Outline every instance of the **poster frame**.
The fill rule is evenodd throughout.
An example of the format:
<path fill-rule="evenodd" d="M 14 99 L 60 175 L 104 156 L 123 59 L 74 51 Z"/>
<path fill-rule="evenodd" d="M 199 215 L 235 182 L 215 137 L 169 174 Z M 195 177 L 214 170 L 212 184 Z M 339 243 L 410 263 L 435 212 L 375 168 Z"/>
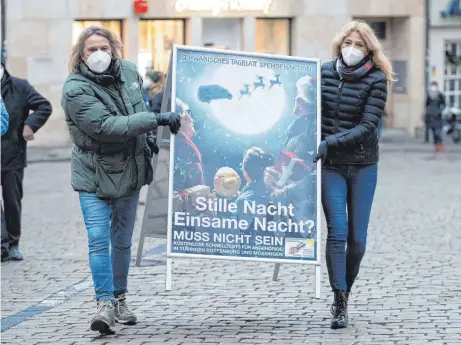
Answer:
<path fill-rule="evenodd" d="M 142 222 L 135 264 L 136 266 L 140 266 L 142 258 L 144 246 L 145 238 L 152 238 L 167 239 L 167 228 L 157 229 L 149 229 L 149 212 L 152 206 L 153 200 L 153 191 L 158 181 L 157 179 L 158 175 L 159 154 L 154 154 L 151 161 L 153 172 L 153 180 L 151 184 L 147 186 L 147 193 Z M 170 52 L 170 58 L 168 70 L 165 80 L 165 86 L 162 99 L 161 109 L 161 113 L 168 112 L 168 103 L 170 102 L 171 88 L 171 71 L 172 55 Z M 156 137 L 159 150 L 170 150 L 170 144 L 169 139 L 164 139 L 164 134 L 168 129 L 158 125 Z"/>
<path fill-rule="evenodd" d="M 175 136 L 171 134 L 170 143 L 170 162 L 169 185 L 168 208 L 167 231 L 167 290 L 171 289 L 171 281 L 169 282 L 168 275 L 171 280 L 171 258 L 182 258 L 237 261 L 258 262 L 264 262 L 282 264 L 316 265 L 317 282 L 316 287 L 320 287 L 320 282 L 319 278 L 320 274 L 321 254 L 321 231 L 322 227 L 321 216 L 321 171 L 322 163 L 319 159 L 317 163 L 317 174 L 316 172 L 317 185 L 316 198 L 317 196 L 316 229 L 317 233 L 316 238 L 316 260 L 298 260 L 244 257 L 240 257 L 220 255 L 193 254 L 185 253 L 172 253 L 173 220 L 173 192 L 175 141 Z M 317 129 L 316 148 L 320 144 L 321 138 L 321 63 L 320 59 L 279 55 L 265 54 L 209 48 L 180 45 L 174 44 L 172 50 L 172 58 L 171 69 L 169 73 L 171 76 L 171 111 L 175 111 L 178 51 L 182 51 L 199 52 L 247 57 L 262 58 L 268 58 L 272 60 L 288 60 L 315 63 L 317 68 L 316 80 L 317 86 Z"/>

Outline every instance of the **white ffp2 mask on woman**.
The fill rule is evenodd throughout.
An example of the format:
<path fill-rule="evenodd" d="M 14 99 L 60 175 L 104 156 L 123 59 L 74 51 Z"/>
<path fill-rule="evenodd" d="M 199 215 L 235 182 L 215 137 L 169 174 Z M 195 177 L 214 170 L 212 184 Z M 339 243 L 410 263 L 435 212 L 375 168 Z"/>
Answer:
<path fill-rule="evenodd" d="M 105 72 L 108 68 L 111 62 L 111 55 L 106 52 L 99 50 L 90 55 L 87 59 L 86 63 L 91 70 L 96 73 L 101 73 Z"/>
<path fill-rule="evenodd" d="M 354 66 L 360 62 L 364 57 L 365 56 L 362 50 L 359 49 L 354 47 L 346 47 L 341 50 L 342 57 L 345 63 L 349 66 Z"/>

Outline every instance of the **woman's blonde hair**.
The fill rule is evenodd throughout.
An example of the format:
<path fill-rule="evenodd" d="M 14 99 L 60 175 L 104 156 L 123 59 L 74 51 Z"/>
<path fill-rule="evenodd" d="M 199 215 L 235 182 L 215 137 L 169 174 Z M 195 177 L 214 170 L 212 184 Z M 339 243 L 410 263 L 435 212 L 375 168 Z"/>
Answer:
<path fill-rule="evenodd" d="M 383 54 L 382 47 L 372 28 L 365 22 L 361 20 L 353 20 L 344 26 L 342 30 L 337 34 L 333 40 L 333 45 L 332 52 L 334 58 L 338 57 L 341 51 L 341 46 L 345 39 L 353 32 L 357 32 L 364 41 L 368 50 L 372 52 L 371 57 L 373 64 L 384 73 L 389 84 L 390 84 L 396 81 L 392 70 L 392 66 L 388 58 Z"/>
<path fill-rule="evenodd" d="M 78 73 L 79 69 L 78 67 L 81 61 L 83 56 L 85 43 L 87 39 L 93 35 L 98 35 L 106 38 L 109 42 L 111 49 L 112 59 L 121 58 L 123 48 L 121 43 L 115 34 L 111 31 L 101 27 L 95 26 L 90 26 L 81 32 L 78 39 L 77 43 L 71 48 L 69 56 L 68 68 L 70 73 Z"/>

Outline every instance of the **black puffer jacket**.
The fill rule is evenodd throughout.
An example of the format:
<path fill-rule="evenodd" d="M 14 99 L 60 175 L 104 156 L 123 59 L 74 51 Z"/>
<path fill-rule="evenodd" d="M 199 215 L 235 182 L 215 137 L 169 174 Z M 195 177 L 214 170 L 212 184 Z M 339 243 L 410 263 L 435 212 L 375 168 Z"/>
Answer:
<path fill-rule="evenodd" d="M 376 130 L 383 113 L 387 97 L 387 81 L 383 72 L 373 67 L 368 73 L 356 80 L 341 80 L 336 68 L 336 60 L 323 64 L 321 72 L 322 82 L 322 138 L 328 142 L 328 153 L 326 162 L 332 164 L 369 164 L 376 163 L 379 158 L 378 138 Z"/>

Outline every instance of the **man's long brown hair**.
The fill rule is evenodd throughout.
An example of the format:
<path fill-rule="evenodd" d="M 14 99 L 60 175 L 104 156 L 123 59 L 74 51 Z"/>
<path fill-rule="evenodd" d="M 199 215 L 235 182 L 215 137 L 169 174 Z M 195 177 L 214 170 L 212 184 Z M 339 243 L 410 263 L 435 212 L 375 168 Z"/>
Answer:
<path fill-rule="evenodd" d="M 94 35 L 98 35 L 106 38 L 109 42 L 111 49 L 112 59 L 121 58 L 123 48 L 121 42 L 113 32 L 104 28 L 96 26 L 91 26 L 83 30 L 78 39 L 77 43 L 71 48 L 69 56 L 68 68 L 70 73 L 78 73 L 79 71 L 78 67 L 82 59 L 84 51 L 84 46 L 86 41 L 90 36 Z"/>

